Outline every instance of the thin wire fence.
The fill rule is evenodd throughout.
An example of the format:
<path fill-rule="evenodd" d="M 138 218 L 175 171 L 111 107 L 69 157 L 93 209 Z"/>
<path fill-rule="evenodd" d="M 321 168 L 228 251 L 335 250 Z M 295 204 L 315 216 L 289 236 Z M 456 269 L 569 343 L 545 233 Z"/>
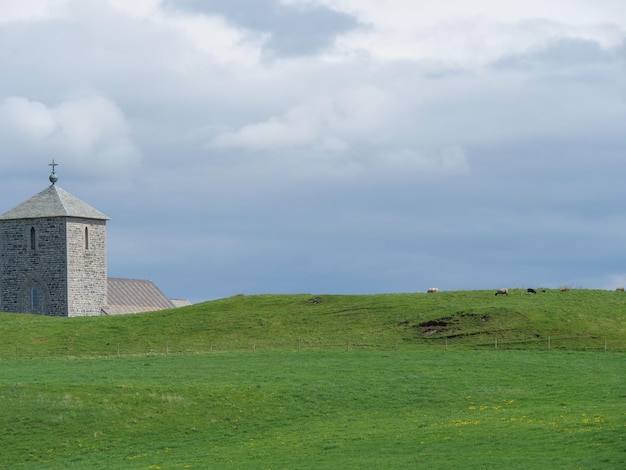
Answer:
<path fill-rule="evenodd" d="M 209 339 L 202 343 L 194 342 L 156 341 L 118 342 L 114 340 L 104 342 L 97 346 L 76 344 L 50 347 L 44 343 L 37 343 L 10 345 L 6 344 L 0 345 L 0 360 L 20 359 L 117 357 L 162 354 L 236 353 L 247 352 L 257 353 L 270 352 L 361 351 L 428 350 L 439 349 L 443 351 L 466 350 L 491 350 L 504 351 L 511 350 L 601 352 L 622 353 L 626 352 L 626 344 L 612 343 L 609 339 L 597 336 L 557 336 L 509 339 L 496 336 L 490 338 L 485 336 L 471 341 L 463 338 L 436 338 L 420 341 L 408 341 L 400 338 L 393 340 L 354 340 L 347 338 L 284 338 L 249 340 L 251 339 L 231 340 Z"/>

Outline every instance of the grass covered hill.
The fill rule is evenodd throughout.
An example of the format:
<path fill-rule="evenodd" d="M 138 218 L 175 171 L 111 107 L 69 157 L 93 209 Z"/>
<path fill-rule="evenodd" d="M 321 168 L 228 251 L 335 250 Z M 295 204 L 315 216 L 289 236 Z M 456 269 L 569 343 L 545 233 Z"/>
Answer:
<path fill-rule="evenodd" d="M 490 291 L 371 295 L 279 295 L 237 296 L 168 311 L 113 317 L 58 318 L 0 313 L 0 469 L 218 469 L 429 468 L 621 469 L 626 468 L 624 387 L 626 339 L 625 292 L 583 290 L 551 291 L 531 295 L 519 290 L 498 298 Z"/>
<path fill-rule="evenodd" d="M 422 348 L 431 346 L 465 348 L 495 348 L 522 349 L 562 349 L 626 351 L 626 296 L 624 292 L 578 289 L 563 291 L 557 289 L 533 294 L 511 289 L 509 296 L 495 296 L 493 291 L 455 291 L 432 294 L 421 293 L 365 295 L 270 295 L 238 296 L 201 303 L 179 309 L 116 317 L 57 318 L 0 313 L 0 358 L 26 357 L 107 356 L 152 353 L 191 353 L 215 351 L 249 351 Z"/>

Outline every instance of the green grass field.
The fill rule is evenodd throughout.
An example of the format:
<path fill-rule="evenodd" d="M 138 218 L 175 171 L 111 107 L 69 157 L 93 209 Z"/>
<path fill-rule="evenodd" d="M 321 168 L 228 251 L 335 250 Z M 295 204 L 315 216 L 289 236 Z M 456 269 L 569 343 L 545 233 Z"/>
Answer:
<path fill-rule="evenodd" d="M 605 353 L 501 351 L 446 352 L 442 351 L 355 351 L 351 352 L 225 353 L 194 355 L 160 355 L 117 359 L 35 360 L 3 361 L 0 394 L 2 429 L 0 464 L 1 468 L 312 468 L 557 468 L 570 469 L 623 468 L 626 463 L 624 378 L 626 371 L 623 354 Z"/>
<path fill-rule="evenodd" d="M 0 314 L 0 420 L 0 468 L 119 468 L 316 469 L 323 468 L 626 469 L 626 316 L 624 292 L 573 290 L 530 295 L 514 290 L 509 297 L 496 297 L 489 291 L 361 296 L 239 296 L 172 311 L 129 316 L 69 319 Z"/>

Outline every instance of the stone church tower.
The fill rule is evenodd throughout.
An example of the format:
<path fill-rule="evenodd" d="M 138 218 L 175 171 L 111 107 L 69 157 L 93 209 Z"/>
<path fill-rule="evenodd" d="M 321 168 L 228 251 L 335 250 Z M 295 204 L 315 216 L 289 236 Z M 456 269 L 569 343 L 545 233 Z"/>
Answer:
<path fill-rule="evenodd" d="M 0 216 L 0 311 L 74 317 L 79 316 L 101 315 L 107 301 L 106 221 L 110 218 L 55 185 L 57 178 L 53 160 L 49 187 Z"/>

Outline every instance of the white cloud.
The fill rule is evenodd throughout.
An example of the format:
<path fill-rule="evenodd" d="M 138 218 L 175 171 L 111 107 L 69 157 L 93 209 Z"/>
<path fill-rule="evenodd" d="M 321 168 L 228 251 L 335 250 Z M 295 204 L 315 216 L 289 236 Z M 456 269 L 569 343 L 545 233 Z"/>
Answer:
<path fill-rule="evenodd" d="M 113 8 L 130 16 L 142 20 L 151 18 L 159 14 L 160 8 L 161 0 L 106 0 Z"/>
<path fill-rule="evenodd" d="M 121 110 L 111 100 L 98 96 L 64 101 L 56 107 L 49 107 L 42 103 L 21 97 L 8 97 L 0 105 L 0 121 L 8 128 L 13 130 L 15 134 L 6 136 L 7 139 L 20 138 L 23 144 L 32 148 L 37 152 L 60 155 L 78 167 L 91 167 L 96 166 L 106 172 L 124 172 L 131 171 L 139 165 L 141 158 L 141 151 L 130 137 L 129 127 Z"/>
<path fill-rule="evenodd" d="M 532 0 L 514 3 L 494 0 L 470 1 L 444 0 L 437 2 L 417 2 L 410 0 L 393 0 L 385 2 L 374 0 L 318 0 L 323 4 L 354 14 L 371 28 L 352 32 L 338 39 L 338 52 L 349 55 L 364 53 L 381 60 L 434 60 L 470 66 L 479 65 L 496 60 L 503 55 L 524 52 L 529 48 L 557 38 L 568 37 L 593 40 L 605 47 L 612 47 L 621 42 L 626 28 L 626 3 L 610 0 L 591 2 L 583 0 Z"/>
<path fill-rule="evenodd" d="M 267 122 L 249 124 L 234 132 L 226 132 L 215 137 L 214 144 L 218 147 L 238 147 L 264 150 L 310 144 L 316 136 L 317 132 L 315 118 L 307 116 L 297 110 L 292 110 L 281 118 L 271 117 Z"/>
<path fill-rule="evenodd" d="M 173 32 L 186 40 L 197 52 L 210 57 L 220 63 L 235 64 L 246 66 L 251 66 L 258 63 L 261 57 L 262 42 L 268 38 L 258 34 L 251 34 L 244 30 L 236 28 L 226 23 L 223 18 L 199 13 L 188 13 L 180 11 L 164 11 L 161 0 L 108 0 L 109 4 L 118 12 L 135 20 L 148 22 L 163 32 Z"/>
<path fill-rule="evenodd" d="M 417 2 L 413 0 L 388 0 L 384 3 L 377 0 L 313 0 L 342 10 L 356 12 L 370 23 L 396 24 L 400 27 L 407 24 L 423 25 L 435 21 L 444 21 L 450 18 L 474 16 L 488 16 L 505 21 L 513 21 L 517 19 L 530 17 L 545 18 L 559 17 L 570 23 L 599 22 L 613 20 L 626 26 L 626 18 L 619 13 L 626 13 L 626 5 L 620 0 L 597 0 L 591 3 L 586 0 L 528 0 L 524 2 L 503 2 L 499 0 L 441 0 L 437 2 Z M 311 0 L 290 0 L 294 2 L 307 2 Z"/>
<path fill-rule="evenodd" d="M 29 21 L 44 21 L 60 17 L 64 15 L 68 0 L 22 0 L 18 1 L 8 0 L 4 0 L 0 2 L 0 24 L 5 23 Z"/>
<path fill-rule="evenodd" d="M 295 107 L 280 116 L 274 116 L 263 122 L 249 124 L 236 131 L 222 133 L 216 136 L 213 143 L 218 147 L 237 147 L 260 150 L 295 147 L 308 145 L 329 150 L 346 150 L 355 138 L 368 140 L 385 126 L 393 107 L 393 96 L 378 87 L 368 86 L 349 90 L 344 90 L 332 97 L 326 96 L 310 99 L 303 104 Z"/>
<path fill-rule="evenodd" d="M 162 15 L 158 18 L 164 27 L 173 29 L 186 38 L 200 52 L 213 58 L 219 62 L 251 66 L 260 62 L 263 36 L 259 35 L 248 35 L 245 31 L 234 28 L 226 24 L 222 18 L 198 14 L 174 14 L 166 16 Z"/>
<path fill-rule="evenodd" d="M 26 138 L 33 139 L 41 139 L 50 135 L 54 132 L 56 125 L 55 120 L 46 106 L 40 102 L 30 101 L 28 99 L 20 97 L 8 97 L 4 101 L 0 110 L 1 114 L 4 118 L 4 125 L 13 125 L 17 131 L 22 133 Z"/>

